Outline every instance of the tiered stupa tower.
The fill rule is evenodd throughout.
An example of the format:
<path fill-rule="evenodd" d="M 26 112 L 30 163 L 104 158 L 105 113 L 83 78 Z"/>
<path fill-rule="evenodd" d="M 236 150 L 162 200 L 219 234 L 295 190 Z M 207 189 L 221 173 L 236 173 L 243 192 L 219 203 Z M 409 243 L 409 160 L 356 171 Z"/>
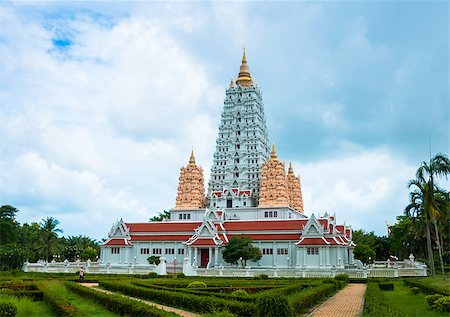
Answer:
<path fill-rule="evenodd" d="M 264 161 L 268 160 L 270 151 L 263 104 L 260 90 L 254 83 L 247 62 L 245 50 L 236 83 L 232 79 L 229 87 L 226 91 L 223 110 L 217 138 L 210 178 L 208 185 L 208 196 L 211 209 L 220 208 L 253 207 L 258 205 L 258 201 L 261 167 Z"/>
<path fill-rule="evenodd" d="M 192 150 L 189 162 L 187 166 L 180 169 L 179 183 L 178 188 L 175 210 L 184 210 L 204 208 L 205 206 L 205 195 L 204 184 L 203 169 L 196 165 L 195 158 L 193 150 Z"/>
<path fill-rule="evenodd" d="M 302 213 L 304 212 L 303 202 L 302 195 L 300 177 L 295 175 L 293 170 L 292 163 L 291 161 L 289 167 L 289 168 L 287 176 L 287 187 L 288 191 L 289 203 L 290 207 Z"/>
<path fill-rule="evenodd" d="M 259 196 L 259 207 L 283 207 L 289 206 L 289 199 L 287 178 L 285 173 L 285 165 L 283 161 L 279 161 L 277 155 L 274 144 L 272 148 L 270 159 L 262 165 L 262 171 Z"/>

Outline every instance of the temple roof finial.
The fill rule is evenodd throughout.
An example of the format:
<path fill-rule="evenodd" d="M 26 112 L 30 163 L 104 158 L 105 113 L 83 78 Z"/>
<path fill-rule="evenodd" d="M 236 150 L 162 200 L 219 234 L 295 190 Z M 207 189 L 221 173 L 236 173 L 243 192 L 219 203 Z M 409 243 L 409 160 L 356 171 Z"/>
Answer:
<path fill-rule="evenodd" d="M 196 165 L 194 153 L 194 150 L 192 149 L 190 158 L 189 163 L 189 165 Z"/>
<path fill-rule="evenodd" d="M 234 82 L 233 78 L 231 78 L 230 87 L 228 88 L 234 88 Z"/>
<path fill-rule="evenodd" d="M 276 145 L 272 144 L 272 148 L 270 156 L 270 160 L 274 161 L 278 161 L 277 155 L 276 151 L 275 146 Z"/>
<path fill-rule="evenodd" d="M 294 175 L 294 173 L 292 165 L 292 161 L 290 161 L 290 163 L 288 171 L 288 175 Z"/>
<path fill-rule="evenodd" d="M 242 87 L 248 87 L 254 84 L 249 69 L 247 62 L 245 47 L 244 46 L 244 50 L 242 60 L 238 77 L 236 81 L 236 85 L 240 85 Z"/>

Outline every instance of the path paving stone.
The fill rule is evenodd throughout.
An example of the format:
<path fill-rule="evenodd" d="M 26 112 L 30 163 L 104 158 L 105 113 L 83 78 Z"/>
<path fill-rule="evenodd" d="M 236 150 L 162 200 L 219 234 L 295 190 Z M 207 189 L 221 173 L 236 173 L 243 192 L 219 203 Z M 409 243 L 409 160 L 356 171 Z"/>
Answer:
<path fill-rule="evenodd" d="M 364 301 L 364 295 L 366 290 L 367 284 L 348 284 L 346 287 L 330 298 L 307 317 L 357 317 L 361 315 L 363 307 Z"/>
<path fill-rule="evenodd" d="M 80 285 L 93 288 L 98 291 L 110 294 L 118 294 L 125 297 L 144 303 L 148 305 L 153 306 L 165 311 L 173 312 L 181 316 L 188 317 L 200 317 L 201 315 L 175 308 L 155 303 L 137 298 L 132 297 L 118 293 L 116 293 L 106 290 L 98 288 L 94 288 L 99 286 L 99 284 L 97 283 L 80 283 Z"/>

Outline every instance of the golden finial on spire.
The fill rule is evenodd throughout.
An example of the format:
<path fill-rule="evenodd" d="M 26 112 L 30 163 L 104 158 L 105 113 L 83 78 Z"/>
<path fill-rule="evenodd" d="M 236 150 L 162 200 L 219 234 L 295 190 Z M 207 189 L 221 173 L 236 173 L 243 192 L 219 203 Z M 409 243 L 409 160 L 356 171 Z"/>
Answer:
<path fill-rule="evenodd" d="M 290 161 L 290 163 L 288 171 L 288 175 L 294 175 L 294 173 L 292 165 L 292 161 Z"/>
<path fill-rule="evenodd" d="M 195 161 L 194 150 L 192 149 L 190 158 L 189 163 L 189 165 L 196 165 Z"/>
<path fill-rule="evenodd" d="M 230 87 L 228 88 L 234 88 L 234 82 L 233 78 L 231 78 Z"/>
<path fill-rule="evenodd" d="M 244 50 L 241 64 L 240 69 L 237 80 L 236 81 L 236 85 L 240 85 L 242 87 L 248 87 L 254 84 L 249 69 L 247 62 L 245 47 L 244 46 Z"/>
<path fill-rule="evenodd" d="M 278 161 L 277 155 L 276 151 L 275 146 L 276 145 L 272 144 L 272 148 L 270 156 L 270 160 L 274 161 Z"/>

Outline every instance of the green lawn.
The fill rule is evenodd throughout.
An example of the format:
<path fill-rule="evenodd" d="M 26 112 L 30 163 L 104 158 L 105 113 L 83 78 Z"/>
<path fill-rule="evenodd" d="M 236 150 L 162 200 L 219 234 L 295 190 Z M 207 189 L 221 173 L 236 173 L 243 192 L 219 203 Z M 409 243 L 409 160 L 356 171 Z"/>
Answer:
<path fill-rule="evenodd" d="M 45 281 L 45 288 L 49 291 L 65 298 L 70 302 L 70 304 L 78 308 L 80 315 L 87 316 L 111 317 L 116 315 L 107 310 L 105 307 L 90 300 L 82 297 L 66 289 L 62 282 L 57 280 L 51 281 Z"/>
<path fill-rule="evenodd" d="M 394 281 L 394 291 L 383 291 L 384 297 L 385 295 L 386 304 L 398 311 L 405 316 L 420 317 L 449 316 L 445 313 L 441 313 L 431 310 L 429 310 L 425 300 L 426 295 L 422 293 L 415 295 L 412 294 L 410 288 L 404 285 L 402 281 Z"/>
<path fill-rule="evenodd" d="M 14 303 L 18 309 L 16 317 L 41 317 L 54 316 L 50 310 L 44 302 L 40 301 L 34 301 L 27 297 L 20 297 L 10 296 L 5 294 L 1 294 L 0 299 L 2 299 Z"/>
<path fill-rule="evenodd" d="M 427 285 L 433 286 L 440 289 L 444 289 L 448 292 L 450 293 L 450 274 L 446 274 L 446 280 L 444 280 L 442 279 L 442 275 L 437 274 L 435 277 L 427 277 L 419 280 L 425 283 Z"/>

